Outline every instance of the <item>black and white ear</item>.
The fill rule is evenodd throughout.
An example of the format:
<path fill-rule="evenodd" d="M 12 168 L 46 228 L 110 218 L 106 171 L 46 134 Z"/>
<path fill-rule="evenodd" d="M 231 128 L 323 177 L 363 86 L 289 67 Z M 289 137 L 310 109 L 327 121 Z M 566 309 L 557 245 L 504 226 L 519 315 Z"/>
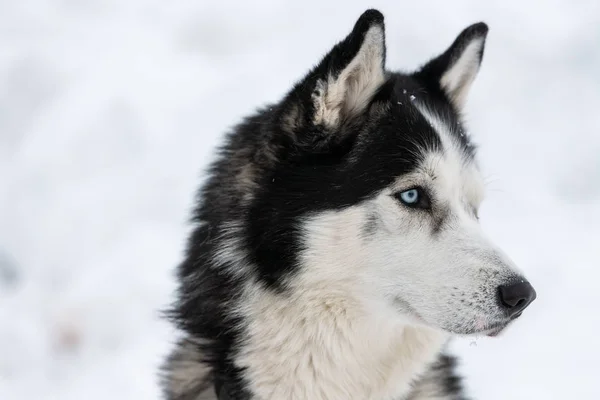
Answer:
<path fill-rule="evenodd" d="M 351 33 L 334 47 L 310 73 L 297 85 L 289 96 L 296 104 L 290 108 L 292 117 L 297 118 L 302 114 L 302 121 L 330 131 L 340 126 L 349 119 L 364 111 L 375 94 L 385 80 L 385 39 L 383 14 L 376 10 L 367 10 L 358 19 Z M 296 120 L 293 125 L 298 125 Z"/>
<path fill-rule="evenodd" d="M 448 49 L 441 55 L 427 63 L 416 75 L 427 81 L 435 80 L 446 94 L 450 100 L 458 110 L 462 110 L 465 104 L 469 90 L 479 70 L 483 56 L 488 27 L 485 23 L 481 22 L 472 25 L 463 30 Z"/>

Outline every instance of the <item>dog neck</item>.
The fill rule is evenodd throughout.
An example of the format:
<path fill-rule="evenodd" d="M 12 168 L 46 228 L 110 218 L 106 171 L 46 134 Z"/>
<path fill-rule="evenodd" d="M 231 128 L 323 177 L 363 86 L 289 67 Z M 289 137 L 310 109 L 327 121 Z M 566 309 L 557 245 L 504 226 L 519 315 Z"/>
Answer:
<path fill-rule="evenodd" d="M 246 296 L 243 302 L 247 322 L 244 342 L 234 358 L 236 366 L 244 372 L 242 377 L 252 395 L 248 398 L 265 399 L 397 399 L 409 392 L 411 382 L 419 376 L 436 357 L 442 349 L 448 338 L 446 334 L 430 328 L 403 323 L 388 311 L 377 312 L 375 306 L 361 302 L 347 296 L 354 291 L 335 291 L 329 286 L 325 292 L 312 285 L 311 290 L 298 290 L 291 294 L 284 296 L 263 290 L 254 290 Z M 220 399 L 238 399 L 228 394 L 228 382 L 218 382 Z"/>

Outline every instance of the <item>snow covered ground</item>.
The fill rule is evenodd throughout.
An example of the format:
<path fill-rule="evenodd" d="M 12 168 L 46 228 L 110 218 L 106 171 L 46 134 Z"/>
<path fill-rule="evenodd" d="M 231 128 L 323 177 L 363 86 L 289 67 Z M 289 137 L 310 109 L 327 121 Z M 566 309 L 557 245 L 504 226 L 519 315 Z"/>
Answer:
<path fill-rule="evenodd" d="M 480 144 L 480 158 L 491 183 L 481 218 L 487 230 L 524 269 L 538 291 L 538 299 L 520 320 L 499 339 L 458 340 L 454 349 L 461 355 L 470 393 L 477 399 L 599 399 L 600 254 L 600 1 L 454 1 L 450 2 L 358 1 L 328 2 L 322 0 L 233 2 L 134 0 L 4 0 L 0 2 L 0 400 L 51 399 L 158 399 L 156 370 L 173 337 L 171 328 L 159 318 L 159 310 L 168 304 L 174 285 L 170 273 L 181 257 L 192 196 L 214 147 L 225 130 L 254 107 L 280 97 L 334 42 L 346 34 L 364 8 L 379 7 L 387 17 L 388 67 L 409 69 L 444 49 L 465 25 L 484 19 L 491 27 L 483 67 L 471 94 L 468 112 L 471 130 Z"/>

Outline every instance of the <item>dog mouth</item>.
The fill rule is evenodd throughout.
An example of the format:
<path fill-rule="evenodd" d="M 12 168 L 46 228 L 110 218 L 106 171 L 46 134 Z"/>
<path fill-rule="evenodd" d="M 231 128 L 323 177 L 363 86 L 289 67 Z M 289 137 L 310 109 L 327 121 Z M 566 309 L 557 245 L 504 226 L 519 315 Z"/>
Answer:
<path fill-rule="evenodd" d="M 483 332 L 486 336 L 491 337 L 495 337 L 497 336 L 504 331 L 504 330 L 510 323 L 510 321 L 502 325 L 498 326 L 487 330 Z"/>
<path fill-rule="evenodd" d="M 520 317 L 522 313 L 519 313 L 503 321 L 495 323 L 488 325 L 483 331 L 479 332 L 489 337 L 495 337 L 502 333 L 513 321 Z"/>
<path fill-rule="evenodd" d="M 469 336 L 473 335 L 478 336 L 482 336 L 495 337 L 501 334 L 511 323 L 522 315 L 522 311 L 521 311 L 511 316 L 504 316 L 490 322 L 488 318 L 482 316 L 477 318 L 474 324 L 468 329 L 455 329 L 441 328 L 450 333 Z M 432 327 L 439 327 L 438 325 L 427 322 L 408 302 L 400 298 L 395 298 L 394 302 L 400 311 L 401 310 L 405 316 L 406 315 L 412 316 L 416 322 Z"/>

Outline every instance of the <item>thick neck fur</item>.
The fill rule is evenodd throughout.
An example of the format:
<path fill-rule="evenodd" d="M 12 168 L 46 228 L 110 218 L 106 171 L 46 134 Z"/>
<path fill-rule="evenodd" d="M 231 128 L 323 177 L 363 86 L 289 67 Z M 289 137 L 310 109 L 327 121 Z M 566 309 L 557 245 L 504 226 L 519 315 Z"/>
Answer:
<path fill-rule="evenodd" d="M 277 399 L 349 399 L 400 400 L 409 392 L 411 383 L 433 362 L 447 340 L 447 335 L 437 330 L 403 321 L 391 306 L 386 306 L 382 300 L 373 298 L 368 281 L 352 251 L 360 245 L 358 231 L 364 222 L 364 214 L 360 208 L 324 215 L 307 223 L 306 230 L 307 246 L 312 252 L 303 255 L 303 267 L 283 294 L 260 288 L 255 283 L 249 284 L 243 297 L 241 313 L 247 323 L 244 342 L 235 358 L 237 366 L 245 370 L 244 377 L 255 397 L 262 400 Z"/>
<path fill-rule="evenodd" d="M 383 315 L 374 315 L 362 304 L 343 292 L 331 293 L 324 300 L 316 287 L 314 291 L 301 291 L 289 297 L 262 291 L 250 293 L 246 311 L 249 322 L 246 341 L 236 359 L 236 364 L 246 370 L 244 375 L 256 399 L 354 399 L 393 400 L 401 399 L 410 389 L 411 382 L 417 378 L 436 357 L 447 339 L 446 335 L 428 328 L 401 324 Z"/>

